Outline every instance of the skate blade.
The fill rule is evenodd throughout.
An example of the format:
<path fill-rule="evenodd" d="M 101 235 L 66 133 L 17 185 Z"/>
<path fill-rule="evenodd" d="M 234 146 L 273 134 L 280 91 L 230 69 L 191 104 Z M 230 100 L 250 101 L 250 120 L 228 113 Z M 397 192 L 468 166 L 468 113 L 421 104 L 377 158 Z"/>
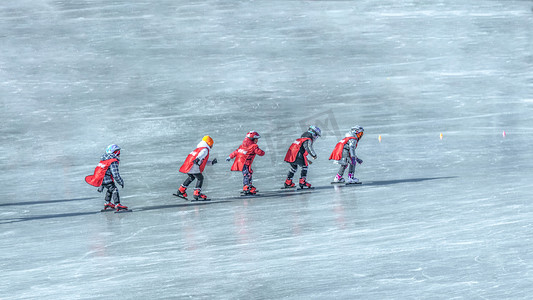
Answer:
<path fill-rule="evenodd" d="M 348 184 L 345 182 L 331 182 L 331 184 L 340 184 L 338 185 L 344 184 Z"/>
<path fill-rule="evenodd" d="M 346 183 L 346 185 L 360 185 L 363 183 L 361 182 L 358 182 L 354 183 Z"/>
<path fill-rule="evenodd" d="M 117 209 L 112 208 L 114 209 L 111 208 L 109 209 L 101 209 L 100 212 L 113 212 Z"/>
<path fill-rule="evenodd" d="M 172 194 L 175 196 L 183 199 L 187 201 L 189 201 L 189 199 L 180 195 L 176 194 Z"/>
<path fill-rule="evenodd" d="M 207 199 L 193 199 L 189 201 L 191 202 L 201 202 L 210 201 L 213 199 L 209 198 Z"/>
<path fill-rule="evenodd" d="M 304 188 L 299 188 L 301 187 L 297 188 L 298 191 L 303 190 L 313 190 L 314 188 L 315 187 L 311 187 L 307 188 L 308 187 Z"/>
<path fill-rule="evenodd" d="M 134 210 L 130 209 L 125 209 L 127 210 L 120 209 L 122 210 L 115 210 L 115 213 L 124 213 L 131 212 Z"/>

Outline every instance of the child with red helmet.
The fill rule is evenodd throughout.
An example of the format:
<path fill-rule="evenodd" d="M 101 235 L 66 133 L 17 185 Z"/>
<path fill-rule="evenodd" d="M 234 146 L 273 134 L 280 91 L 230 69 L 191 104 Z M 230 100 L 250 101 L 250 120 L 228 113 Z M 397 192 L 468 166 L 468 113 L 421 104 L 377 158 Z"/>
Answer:
<path fill-rule="evenodd" d="M 207 201 L 209 200 L 206 195 L 201 193 L 204 177 L 202 173 L 207 164 L 212 165 L 217 164 L 217 159 L 209 160 L 209 153 L 214 143 L 213 139 L 209 136 L 204 136 L 201 142 L 197 146 L 197 148 L 190 153 L 179 170 L 180 172 L 188 174 L 187 178 L 174 195 L 188 200 L 186 190 L 189 185 L 196 179 L 197 181 L 193 196 L 195 201 Z"/>
<path fill-rule="evenodd" d="M 243 177 L 243 195 L 254 195 L 257 193 L 257 189 L 253 186 L 252 181 L 252 177 L 253 171 L 251 166 L 256 155 L 262 156 L 266 153 L 258 147 L 257 143 L 260 136 L 256 131 L 251 131 L 247 133 L 246 137 L 243 142 L 239 148 L 232 152 L 226 159 L 226 161 L 231 161 L 231 159 L 236 158 L 231 168 L 231 171 L 242 171 Z"/>

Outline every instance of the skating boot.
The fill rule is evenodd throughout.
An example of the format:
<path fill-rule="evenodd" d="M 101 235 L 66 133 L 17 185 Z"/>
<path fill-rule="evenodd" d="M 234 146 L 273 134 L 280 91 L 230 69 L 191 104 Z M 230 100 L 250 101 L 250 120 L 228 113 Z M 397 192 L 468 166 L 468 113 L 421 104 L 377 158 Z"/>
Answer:
<path fill-rule="evenodd" d="M 250 186 L 246 185 L 242 187 L 244 188 L 243 189 L 242 194 L 244 195 L 248 195 L 252 194 L 250 192 Z"/>
<path fill-rule="evenodd" d="M 194 191 L 193 198 L 194 196 L 194 201 L 208 201 L 207 197 L 206 195 L 201 193 L 201 189 L 195 189 Z"/>
<path fill-rule="evenodd" d="M 110 202 L 106 202 L 104 206 L 104 209 L 102 210 L 111 210 L 115 209 L 115 205 L 114 204 Z"/>
<path fill-rule="evenodd" d="M 128 210 L 128 207 L 123 205 L 120 203 L 115 203 L 115 207 L 117 211 L 126 210 Z"/>
<path fill-rule="evenodd" d="M 305 177 L 301 177 L 299 181 L 299 185 L 301 189 L 308 188 L 312 188 L 310 183 L 307 182 Z"/>
<path fill-rule="evenodd" d="M 257 190 L 255 186 L 254 188 L 253 184 L 251 187 L 250 185 L 249 193 L 253 195 L 257 194 Z"/>
<path fill-rule="evenodd" d="M 346 183 L 349 184 L 355 184 L 359 183 L 359 179 L 355 177 L 353 173 L 349 173 L 348 175 L 348 179 Z"/>
<path fill-rule="evenodd" d="M 334 179 L 333 182 L 334 183 L 344 183 L 345 181 L 345 180 L 341 175 L 337 174 Z"/>
<path fill-rule="evenodd" d="M 187 195 L 186 190 L 187 188 L 182 185 L 181 185 L 176 194 L 172 194 L 176 196 L 187 200 Z"/>
<path fill-rule="evenodd" d="M 295 185 L 292 180 L 292 179 L 287 178 L 284 184 L 284 188 L 290 188 L 295 187 Z"/>

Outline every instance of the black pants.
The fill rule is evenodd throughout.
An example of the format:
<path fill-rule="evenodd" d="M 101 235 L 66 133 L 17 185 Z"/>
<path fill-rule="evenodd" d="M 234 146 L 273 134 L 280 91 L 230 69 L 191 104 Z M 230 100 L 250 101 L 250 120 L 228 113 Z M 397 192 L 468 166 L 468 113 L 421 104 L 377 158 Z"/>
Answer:
<path fill-rule="evenodd" d="M 187 187 L 196 179 L 197 179 L 196 188 L 200 190 L 203 184 L 204 177 L 202 173 L 198 173 L 196 174 L 188 174 L 188 178 L 186 179 L 182 185 L 185 187 Z"/>
<path fill-rule="evenodd" d="M 305 162 L 301 161 L 301 162 L 297 160 L 296 162 L 290 163 L 290 169 L 287 176 L 288 179 L 292 179 L 294 176 L 294 175 L 296 172 L 299 165 L 301 166 L 301 171 L 300 178 L 306 178 L 306 177 L 308 170 L 308 166 L 305 165 Z"/>
<path fill-rule="evenodd" d="M 101 185 L 106 189 L 107 189 L 105 197 L 105 201 L 107 202 L 111 202 L 112 199 L 115 204 L 121 203 L 120 202 L 120 198 L 118 189 L 113 181 L 110 183 Z"/>

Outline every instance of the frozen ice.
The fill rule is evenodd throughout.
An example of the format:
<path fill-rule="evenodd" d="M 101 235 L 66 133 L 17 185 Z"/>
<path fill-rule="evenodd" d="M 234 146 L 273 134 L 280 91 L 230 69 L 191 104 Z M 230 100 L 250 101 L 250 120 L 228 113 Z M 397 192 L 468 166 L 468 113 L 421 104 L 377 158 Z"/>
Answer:
<path fill-rule="evenodd" d="M 529 299 L 533 293 L 533 182 L 533 20 L 532 1 L 519 0 L 441 1 L 345 1 L 291 0 L 249 1 L 217 0 L 195 1 L 87 1 L 19 0 L 0 3 L 0 181 L 0 299 Z M 107 144 L 121 145 L 122 202 L 135 210 L 125 214 L 101 213 L 104 196 L 83 181 L 85 176 L 91 174 Z M 324 135 L 314 144 L 319 158 L 310 166 L 308 180 L 317 188 L 309 192 L 280 190 L 289 166 L 282 160 L 289 145 L 310 124 L 320 125 Z M 221 162 L 207 170 L 204 191 L 214 201 L 193 203 L 171 196 L 186 177 L 177 170 L 188 154 L 206 133 L 216 140 L 211 155 Z M 327 158 L 344 132 L 357 123 L 366 129 L 356 153 L 365 161 L 355 171 L 363 186 L 330 186 L 338 167 Z M 263 195 L 252 199 L 239 196 L 243 178 L 222 159 L 238 146 L 249 129 L 262 134 L 258 145 L 268 153 L 254 161 L 254 183 Z"/>

